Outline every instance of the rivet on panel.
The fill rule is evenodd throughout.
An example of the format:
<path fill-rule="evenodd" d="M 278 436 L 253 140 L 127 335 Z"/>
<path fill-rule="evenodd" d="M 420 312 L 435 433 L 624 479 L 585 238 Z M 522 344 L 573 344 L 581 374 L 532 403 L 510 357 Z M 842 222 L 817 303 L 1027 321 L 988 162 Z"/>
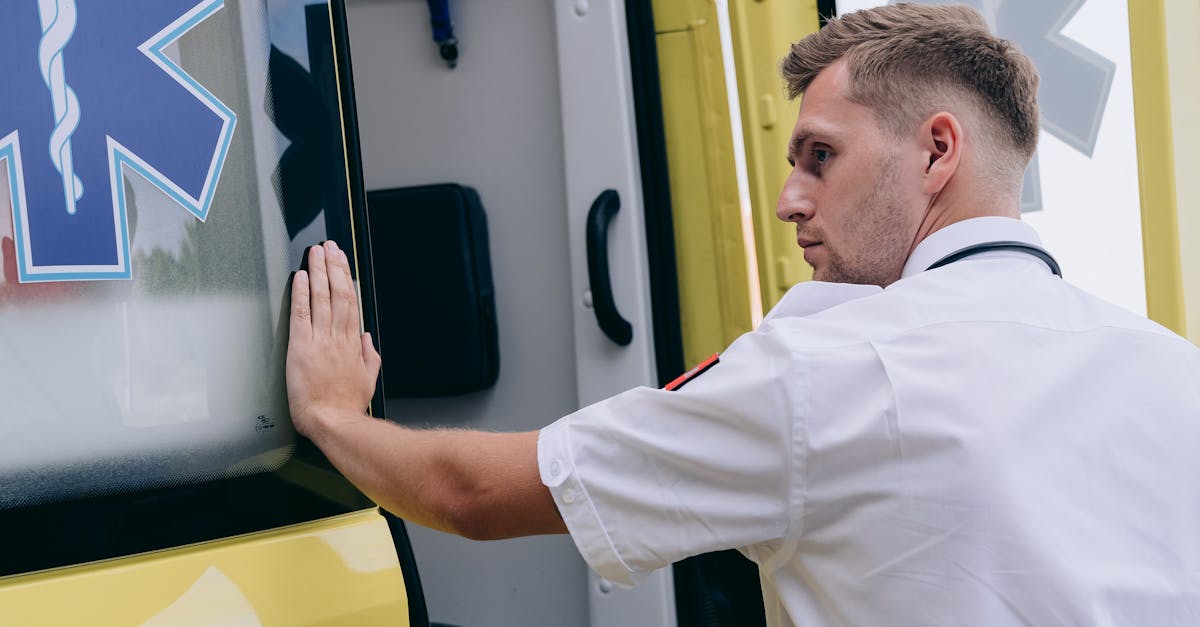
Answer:
<path fill-rule="evenodd" d="M 759 100 L 759 105 L 760 109 L 759 114 L 761 126 L 765 129 L 773 129 L 778 120 L 777 108 L 774 95 L 768 94 L 763 94 Z"/>
<path fill-rule="evenodd" d="M 582 17 L 586 16 L 590 10 L 590 0 L 575 0 L 574 11 L 577 16 Z"/>
<path fill-rule="evenodd" d="M 791 262 L 787 256 L 782 256 L 777 258 L 776 265 L 776 276 L 778 288 L 785 291 L 791 288 L 797 281 L 793 280 L 793 270 Z"/>

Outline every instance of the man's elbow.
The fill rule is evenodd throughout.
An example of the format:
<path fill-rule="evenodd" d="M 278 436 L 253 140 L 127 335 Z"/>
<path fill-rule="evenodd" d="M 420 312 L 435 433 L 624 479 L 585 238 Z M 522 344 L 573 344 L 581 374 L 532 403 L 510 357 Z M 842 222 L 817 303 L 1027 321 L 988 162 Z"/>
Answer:
<path fill-rule="evenodd" d="M 447 531 L 471 540 L 479 541 L 505 539 L 512 536 L 504 533 L 500 526 L 496 515 L 483 505 L 483 500 L 475 495 L 461 494 L 447 500 L 443 507 L 443 519 L 448 527 Z"/>

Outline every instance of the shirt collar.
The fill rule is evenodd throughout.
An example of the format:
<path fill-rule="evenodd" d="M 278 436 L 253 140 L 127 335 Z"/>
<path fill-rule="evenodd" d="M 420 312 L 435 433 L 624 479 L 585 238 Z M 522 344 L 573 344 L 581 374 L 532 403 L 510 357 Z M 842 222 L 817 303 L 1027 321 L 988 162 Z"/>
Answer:
<path fill-rule="evenodd" d="M 906 278 L 924 271 L 930 266 L 946 256 L 964 248 L 980 243 L 996 241 L 1014 241 L 1041 246 L 1041 242 L 1035 230 L 1029 225 L 1017 219 L 995 216 L 987 216 L 960 221 L 947 226 L 929 235 L 916 246 L 903 268 L 901 278 Z"/>
<path fill-rule="evenodd" d="M 868 285 L 814 281 L 806 281 L 794 285 L 766 315 L 763 321 L 768 321 L 782 317 L 802 317 L 811 315 L 850 301 L 880 293 L 883 289 L 874 285 Z"/>

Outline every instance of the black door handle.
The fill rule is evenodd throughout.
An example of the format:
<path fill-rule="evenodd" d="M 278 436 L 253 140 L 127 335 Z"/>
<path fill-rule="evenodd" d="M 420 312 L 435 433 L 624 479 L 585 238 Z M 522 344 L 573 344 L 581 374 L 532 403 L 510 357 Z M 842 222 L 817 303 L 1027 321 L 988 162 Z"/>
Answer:
<path fill-rule="evenodd" d="M 612 189 L 606 189 L 598 196 L 590 208 L 587 220 L 586 238 L 589 279 L 593 308 L 599 327 L 612 341 L 621 346 L 627 346 L 632 340 L 632 325 L 618 313 L 613 296 L 608 259 L 608 227 L 611 220 L 620 209 L 620 201 L 618 192 Z"/>

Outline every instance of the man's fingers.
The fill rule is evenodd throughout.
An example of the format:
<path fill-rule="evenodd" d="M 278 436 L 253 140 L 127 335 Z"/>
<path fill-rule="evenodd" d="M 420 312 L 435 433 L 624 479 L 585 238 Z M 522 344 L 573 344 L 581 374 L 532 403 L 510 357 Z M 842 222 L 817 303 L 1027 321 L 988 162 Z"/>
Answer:
<path fill-rule="evenodd" d="M 343 261 L 342 267 L 344 271 L 347 284 L 349 286 L 351 293 L 352 316 L 346 320 L 346 333 L 351 334 L 358 333 L 360 329 L 360 312 L 358 298 L 358 292 L 350 268 L 350 263 L 346 251 L 340 251 L 341 257 Z"/>
<path fill-rule="evenodd" d="M 325 245 L 332 314 L 332 332 L 337 333 L 345 333 L 350 334 L 357 333 L 358 329 L 357 301 L 352 284 L 349 279 L 348 263 L 345 255 L 337 247 L 336 243 L 330 240 Z"/>
<path fill-rule="evenodd" d="M 310 338 L 312 334 L 312 330 L 309 287 L 309 276 L 303 269 L 295 273 L 292 284 L 289 332 L 290 341 L 303 340 Z"/>
<path fill-rule="evenodd" d="M 309 247 L 308 256 L 310 299 L 312 326 L 314 335 L 329 335 L 332 316 L 330 290 L 326 261 L 325 247 L 321 245 Z"/>

